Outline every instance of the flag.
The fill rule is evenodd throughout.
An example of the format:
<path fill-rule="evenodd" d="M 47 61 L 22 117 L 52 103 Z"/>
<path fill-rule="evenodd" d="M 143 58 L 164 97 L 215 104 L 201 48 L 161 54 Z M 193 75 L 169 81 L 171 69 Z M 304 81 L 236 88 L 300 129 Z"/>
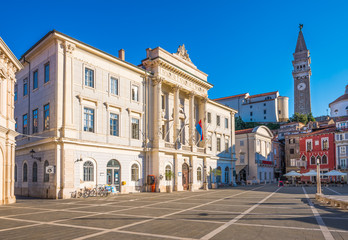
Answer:
<path fill-rule="evenodd" d="M 198 124 L 196 126 L 197 131 L 198 131 L 201 136 L 200 141 L 204 140 L 203 139 L 203 129 L 201 121 L 201 119 Z"/>

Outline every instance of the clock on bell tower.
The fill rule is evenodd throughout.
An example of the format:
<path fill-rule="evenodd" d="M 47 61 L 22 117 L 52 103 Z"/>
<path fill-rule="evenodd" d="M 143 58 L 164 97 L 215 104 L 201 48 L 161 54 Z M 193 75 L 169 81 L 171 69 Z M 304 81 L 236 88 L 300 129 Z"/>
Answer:
<path fill-rule="evenodd" d="M 300 23 L 300 29 L 297 41 L 295 53 L 293 54 L 294 58 L 293 62 L 292 60 L 293 68 L 292 74 L 294 79 L 294 112 L 305 114 L 311 113 L 310 83 L 311 70 L 310 66 L 311 60 L 309 51 L 306 46 L 303 35 L 302 30 L 303 25 Z"/>

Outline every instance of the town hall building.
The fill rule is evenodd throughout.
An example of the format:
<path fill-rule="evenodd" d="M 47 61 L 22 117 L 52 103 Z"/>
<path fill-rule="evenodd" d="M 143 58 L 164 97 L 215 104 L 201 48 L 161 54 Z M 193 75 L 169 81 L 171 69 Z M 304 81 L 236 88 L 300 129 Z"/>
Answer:
<path fill-rule="evenodd" d="M 146 50 L 146 57 L 138 67 L 125 60 L 125 51 L 121 49 L 118 58 L 57 31 L 51 31 L 25 53 L 21 59 L 24 69 L 17 74 L 15 118 L 20 135 L 17 139 L 15 192 L 19 195 L 49 198 L 69 198 L 73 190 L 100 185 L 113 185 L 120 193 L 147 191 L 147 175 L 154 175 L 156 179 L 156 191 L 165 191 L 168 187 L 175 191 L 205 189 L 211 187 L 211 182 L 228 185 L 234 183 L 235 142 L 234 115 L 238 111 L 208 99 L 208 90 L 214 86 L 207 81 L 207 74 L 199 70 L 192 62 L 184 45 L 180 46 L 176 53 L 170 53 L 159 47 Z M 201 121 L 203 138 L 196 129 L 196 125 Z M 214 175 L 216 168 L 222 174 Z"/>

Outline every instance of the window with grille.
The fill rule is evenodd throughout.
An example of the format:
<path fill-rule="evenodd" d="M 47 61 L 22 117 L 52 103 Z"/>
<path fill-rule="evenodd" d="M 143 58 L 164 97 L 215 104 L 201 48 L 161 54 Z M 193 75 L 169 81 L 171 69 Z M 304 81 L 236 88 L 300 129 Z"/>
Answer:
<path fill-rule="evenodd" d="M 94 132 L 94 109 L 86 108 L 84 108 L 84 131 L 90 132 Z"/>
<path fill-rule="evenodd" d="M 119 94 L 118 87 L 118 79 L 113 77 L 111 77 L 110 80 L 111 94 L 117 95 Z"/>
<path fill-rule="evenodd" d="M 82 181 L 88 181 L 86 182 L 94 181 L 94 166 L 92 162 L 90 161 L 86 161 L 83 166 L 83 171 L 84 173 L 83 178 L 84 180 Z"/>
<path fill-rule="evenodd" d="M 139 179 L 139 166 L 137 164 L 133 164 L 131 168 L 131 180 L 134 181 L 138 181 Z"/>
<path fill-rule="evenodd" d="M 132 138 L 135 139 L 139 139 L 139 119 L 133 118 L 132 119 Z"/>
<path fill-rule="evenodd" d="M 110 135 L 117 136 L 119 136 L 119 115 L 117 114 L 110 113 Z"/>
<path fill-rule="evenodd" d="M 87 86 L 93 88 L 94 88 L 94 70 L 87 68 L 85 68 L 85 86 Z"/>
<path fill-rule="evenodd" d="M 50 108 L 49 104 L 45 104 L 47 105 L 44 105 L 44 130 L 49 130 L 50 126 Z"/>
<path fill-rule="evenodd" d="M 202 171 L 201 167 L 198 167 L 197 170 L 197 181 L 202 181 Z"/>
<path fill-rule="evenodd" d="M 170 181 L 171 179 L 171 169 L 170 165 L 167 165 L 165 169 L 165 179 L 166 181 Z"/>
<path fill-rule="evenodd" d="M 37 133 L 38 131 L 38 109 L 34 109 L 36 110 L 33 110 L 33 127 L 32 131 L 33 133 Z"/>

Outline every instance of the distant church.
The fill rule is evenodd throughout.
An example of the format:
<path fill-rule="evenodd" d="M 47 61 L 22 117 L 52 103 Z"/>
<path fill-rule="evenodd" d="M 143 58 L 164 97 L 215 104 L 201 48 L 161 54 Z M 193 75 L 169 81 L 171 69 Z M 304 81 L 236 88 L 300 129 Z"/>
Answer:
<path fill-rule="evenodd" d="M 293 55 L 294 59 L 292 62 L 294 70 L 292 72 L 294 80 L 294 112 L 296 113 L 307 114 L 311 113 L 311 108 L 310 85 L 310 81 L 311 71 L 310 64 L 311 62 L 310 53 L 306 46 L 306 44 L 303 36 L 302 29 L 303 25 L 300 23 L 300 29 L 297 41 L 295 52 Z"/>

